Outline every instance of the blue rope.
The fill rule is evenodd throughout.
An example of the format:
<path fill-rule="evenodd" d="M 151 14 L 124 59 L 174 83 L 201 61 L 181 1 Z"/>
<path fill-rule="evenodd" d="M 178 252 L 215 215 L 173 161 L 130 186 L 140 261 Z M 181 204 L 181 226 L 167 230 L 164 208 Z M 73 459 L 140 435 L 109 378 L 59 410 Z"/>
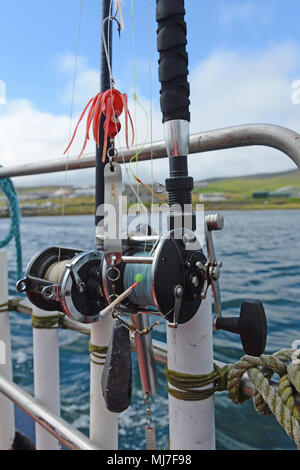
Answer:
<path fill-rule="evenodd" d="M 21 216 L 19 206 L 17 193 L 13 184 L 10 178 L 0 179 L 0 189 L 3 191 L 7 198 L 9 203 L 9 209 L 11 218 L 10 221 L 10 228 L 8 233 L 5 238 L 0 241 L 0 249 L 8 245 L 13 238 L 15 239 L 16 254 L 17 260 L 17 280 L 21 279 L 23 275 L 22 256 L 20 225 Z"/>

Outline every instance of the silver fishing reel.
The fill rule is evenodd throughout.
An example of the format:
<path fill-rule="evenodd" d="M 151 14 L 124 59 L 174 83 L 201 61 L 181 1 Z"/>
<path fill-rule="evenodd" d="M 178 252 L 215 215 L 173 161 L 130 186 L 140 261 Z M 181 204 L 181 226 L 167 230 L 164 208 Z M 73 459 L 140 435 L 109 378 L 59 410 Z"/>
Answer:
<path fill-rule="evenodd" d="M 31 259 L 26 270 L 25 277 L 17 283 L 17 290 L 20 292 L 25 292 L 29 300 L 36 306 L 47 311 L 59 311 L 65 314 L 74 320 L 83 323 L 91 323 L 100 319 L 100 313 L 107 305 L 106 301 L 103 295 L 101 277 L 101 265 L 103 258 L 103 253 L 96 251 L 85 251 L 68 248 L 56 247 L 50 247 L 39 252 Z"/>

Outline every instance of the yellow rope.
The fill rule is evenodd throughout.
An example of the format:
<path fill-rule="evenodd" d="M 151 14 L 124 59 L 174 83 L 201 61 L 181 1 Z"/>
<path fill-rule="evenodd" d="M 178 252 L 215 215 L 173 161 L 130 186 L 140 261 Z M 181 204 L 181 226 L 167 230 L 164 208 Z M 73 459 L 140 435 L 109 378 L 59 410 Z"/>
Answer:
<path fill-rule="evenodd" d="M 169 394 L 178 399 L 186 401 L 200 401 L 208 398 L 217 391 L 225 390 L 226 382 L 226 376 L 229 367 L 220 368 L 214 363 L 214 369 L 210 374 L 198 375 L 193 375 L 181 373 L 165 368 L 165 374 L 168 381 L 174 388 L 167 386 L 167 390 Z M 212 387 L 199 390 L 196 389 L 213 385 Z"/>
<path fill-rule="evenodd" d="M 32 327 L 36 329 L 58 329 L 60 325 L 60 320 L 62 316 L 62 314 L 58 314 L 46 316 L 37 316 L 32 314 Z"/>
<path fill-rule="evenodd" d="M 104 365 L 105 363 L 106 356 L 108 351 L 108 347 L 106 346 L 97 346 L 91 343 L 91 341 L 89 341 L 89 346 L 90 358 L 91 362 L 97 365 Z M 92 358 L 95 357 L 98 361 L 97 361 L 96 361 Z M 100 361 L 102 362 L 97 362 Z"/>

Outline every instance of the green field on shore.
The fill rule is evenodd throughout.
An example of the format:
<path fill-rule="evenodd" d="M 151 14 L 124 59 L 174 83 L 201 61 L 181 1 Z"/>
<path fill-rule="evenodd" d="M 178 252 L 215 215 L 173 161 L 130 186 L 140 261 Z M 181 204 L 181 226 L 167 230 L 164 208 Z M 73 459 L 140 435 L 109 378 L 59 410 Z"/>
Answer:
<path fill-rule="evenodd" d="M 193 201 L 196 202 L 199 198 L 200 193 L 204 194 L 221 193 L 226 197 L 226 201 L 222 202 L 205 202 L 205 207 L 209 210 L 248 210 L 271 209 L 296 209 L 300 208 L 300 174 L 299 170 L 294 170 L 288 172 L 273 174 L 231 178 L 226 178 L 211 180 L 207 180 L 208 186 L 194 189 Z M 291 188 L 295 196 L 289 197 L 276 196 L 256 199 L 252 197 L 253 193 L 260 192 L 268 192 L 273 193 L 282 188 Z"/>
<path fill-rule="evenodd" d="M 246 198 L 251 198 L 253 192 L 268 191 L 272 192 L 284 187 L 293 187 L 300 192 L 300 170 L 294 170 L 288 172 L 271 175 L 260 175 L 245 177 L 208 180 L 208 187 L 194 190 L 198 193 L 224 193 L 231 200 L 242 200 Z"/>

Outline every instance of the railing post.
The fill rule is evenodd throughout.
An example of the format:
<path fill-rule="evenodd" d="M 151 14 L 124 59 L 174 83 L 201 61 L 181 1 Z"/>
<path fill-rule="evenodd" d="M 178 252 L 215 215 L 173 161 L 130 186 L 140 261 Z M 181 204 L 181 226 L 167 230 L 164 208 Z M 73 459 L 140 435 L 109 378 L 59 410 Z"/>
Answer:
<path fill-rule="evenodd" d="M 33 344 L 34 366 L 34 387 L 35 397 L 42 404 L 58 416 L 60 416 L 60 392 L 59 369 L 59 363 L 58 324 L 58 319 L 57 315 L 52 314 L 52 321 L 50 318 L 52 312 L 47 312 L 33 306 Z M 60 443 L 40 426 L 36 423 L 36 450 L 60 450 Z M 48 323 L 45 321 L 47 316 Z"/>
<path fill-rule="evenodd" d="M 11 448 L 15 435 L 15 428 L 14 405 L 7 398 L 0 394 L 0 450 L 7 450 Z M 0 314 L 0 374 L 6 378 L 12 380 L 11 341 L 10 332 L 9 315 L 8 311 Z M 7 258 L 5 250 L 0 250 L 0 305 L 5 304 L 8 300 Z"/>
<path fill-rule="evenodd" d="M 213 370 L 212 311 L 211 298 L 211 294 L 209 290 L 206 299 L 202 301 L 199 311 L 189 322 L 182 325 L 179 325 L 177 329 L 167 328 L 168 358 L 168 368 L 176 372 L 194 375 L 210 374 Z M 200 401 L 183 401 L 169 395 L 170 448 L 172 450 L 215 450 L 215 433 L 214 400 L 213 396 Z"/>
<path fill-rule="evenodd" d="M 118 414 L 112 413 L 106 409 L 101 387 L 101 378 L 104 366 L 105 354 L 96 353 L 91 352 L 90 379 L 90 439 L 95 443 L 101 445 L 101 447 L 107 450 L 118 450 Z M 91 350 L 97 348 L 102 348 L 108 345 L 111 334 L 113 322 L 112 316 L 108 316 L 98 322 L 91 325 Z"/>

